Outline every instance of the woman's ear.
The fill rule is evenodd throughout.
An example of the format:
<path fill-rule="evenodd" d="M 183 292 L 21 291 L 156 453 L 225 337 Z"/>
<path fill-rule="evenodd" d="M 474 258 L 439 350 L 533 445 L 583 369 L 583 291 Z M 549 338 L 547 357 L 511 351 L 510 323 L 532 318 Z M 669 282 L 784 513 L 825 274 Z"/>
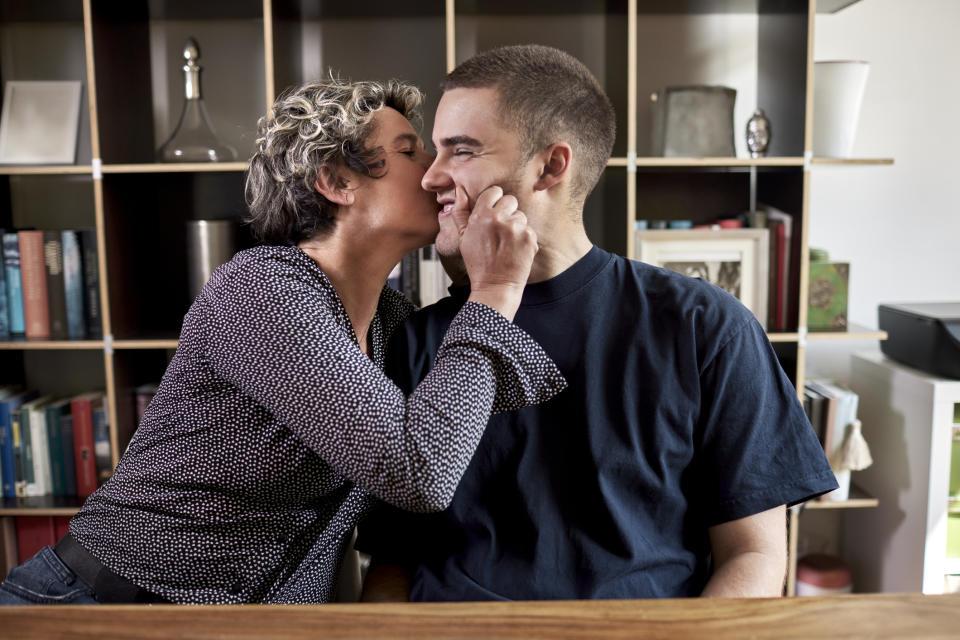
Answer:
<path fill-rule="evenodd" d="M 328 165 L 319 165 L 317 177 L 314 186 L 315 190 L 326 198 L 329 202 L 339 205 L 348 206 L 354 203 L 354 191 L 350 189 L 347 181 L 343 176 L 339 175 L 332 171 Z"/>
<path fill-rule="evenodd" d="M 540 155 L 542 163 L 539 176 L 534 185 L 534 190 L 547 190 L 566 178 L 570 172 L 570 168 L 572 156 L 572 147 L 567 143 L 562 141 L 554 143 L 545 149 Z"/>

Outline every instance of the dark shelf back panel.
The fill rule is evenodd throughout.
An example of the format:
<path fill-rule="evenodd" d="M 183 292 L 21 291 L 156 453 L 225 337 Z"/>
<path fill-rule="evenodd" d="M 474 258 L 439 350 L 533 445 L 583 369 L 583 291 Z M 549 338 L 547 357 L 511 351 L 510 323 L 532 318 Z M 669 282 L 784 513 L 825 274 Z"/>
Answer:
<path fill-rule="evenodd" d="M 238 223 L 238 248 L 252 245 L 248 230 L 239 224 L 246 212 L 243 196 L 243 173 L 192 173 L 108 175 L 104 181 L 105 230 L 107 238 L 111 327 L 116 339 L 176 338 L 179 334 L 183 318 L 191 302 L 188 284 L 187 221 L 197 219 L 231 219 Z"/>

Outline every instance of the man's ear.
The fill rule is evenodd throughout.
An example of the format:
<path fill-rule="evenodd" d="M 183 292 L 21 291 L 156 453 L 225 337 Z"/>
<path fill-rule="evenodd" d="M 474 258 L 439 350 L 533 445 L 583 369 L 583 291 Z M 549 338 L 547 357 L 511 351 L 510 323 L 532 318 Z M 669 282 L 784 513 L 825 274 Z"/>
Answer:
<path fill-rule="evenodd" d="M 571 170 L 572 150 L 569 144 L 561 141 L 552 144 L 539 154 L 541 161 L 540 174 L 534 185 L 534 190 L 547 190 L 567 177 Z"/>
<path fill-rule="evenodd" d="M 319 165 L 317 177 L 314 186 L 315 190 L 326 198 L 329 202 L 339 205 L 348 206 L 354 203 L 354 192 L 349 187 L 348 181 L 342 176 L 337 174 L 327 165 Z"/>

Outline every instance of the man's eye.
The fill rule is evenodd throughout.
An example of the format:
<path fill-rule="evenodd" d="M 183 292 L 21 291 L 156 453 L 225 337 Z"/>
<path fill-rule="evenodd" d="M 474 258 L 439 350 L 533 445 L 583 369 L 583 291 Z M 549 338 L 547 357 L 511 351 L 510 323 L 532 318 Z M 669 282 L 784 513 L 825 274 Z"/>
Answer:
<path fill-rule="evenodd" d="M 455 149 L 453 153 L 454 156 L 468 156 L 473 154 L 472 150 L 466 149 Z"/>

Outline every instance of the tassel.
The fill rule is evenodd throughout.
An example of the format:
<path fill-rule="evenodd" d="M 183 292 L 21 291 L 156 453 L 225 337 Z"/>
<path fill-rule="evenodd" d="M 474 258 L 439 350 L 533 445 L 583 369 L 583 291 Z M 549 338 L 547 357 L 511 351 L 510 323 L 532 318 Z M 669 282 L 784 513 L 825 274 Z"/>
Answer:
<path fill-rule="evenodd" d="M 836 470 L 846 470 L 857 471 L 865 469 L 873 463 L 869 448 L 862 434 L 860 419 L 855 419 L 847 427 L 844 439 L 841 445 L 835 452 L 830 461 L 832 468 Z"/>

